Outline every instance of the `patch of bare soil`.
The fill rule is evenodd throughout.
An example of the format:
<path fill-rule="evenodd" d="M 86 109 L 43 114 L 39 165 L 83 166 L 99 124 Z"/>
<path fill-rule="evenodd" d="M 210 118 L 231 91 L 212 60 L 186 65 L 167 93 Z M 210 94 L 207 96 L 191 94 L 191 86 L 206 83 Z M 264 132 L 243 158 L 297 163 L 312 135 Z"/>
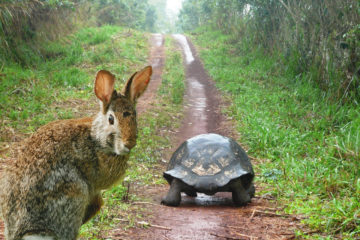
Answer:
<path fill-rule="evenodd" d="M 136 194 L 150 200 L 136 203 L 144 205 L 145 211 L 144 221 L 138 222 L 135 227 L 119 233 L 119 239 L 151 239 L 155 240 L 166 239 L 176 240 L 189 239 L 207 240 L 218 239 L 295 239 L 294 230 L 302 228 L 298 217 L 281 213 L 282 209 L 278 208 L 265 197 L 255 196 L 250 204 L 244 207 L 235 207 L 232 202 L 230 193 L 217 193 L 213 197 L 198 193 L 198 197 L 192 198 L 182 194 L 182 201 L 179 207 L 171 207 L 160 205 L 161 198 L 167 193 L 169 186 L 145 186 L 136 190 Z M 237 138 L 237 134 L 232 125 L 221 113 L 221 109 L 224 105 L 219 92 L 205 70 L 199 58 L 193 45 L 189 44 L 190 53 L 184 50 L 188 40 L 176 37 L 183 50 L 185 62 L 186 76 L 185 115 L 182 125 L 173 140 L 174 150 L 185 140 L 198 134 L 207 133 L 217 133 L 227 136 Z M 168 156 L 172 153 L 163 153 Z"/>

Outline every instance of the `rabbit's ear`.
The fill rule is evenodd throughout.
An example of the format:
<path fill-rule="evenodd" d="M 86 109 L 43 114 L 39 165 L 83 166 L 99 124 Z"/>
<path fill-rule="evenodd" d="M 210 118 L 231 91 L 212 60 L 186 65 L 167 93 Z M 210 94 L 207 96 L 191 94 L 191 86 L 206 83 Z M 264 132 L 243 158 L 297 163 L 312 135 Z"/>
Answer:
<path fill-rule="evenodd" d="M 146 89 L 150 80 L 150 78 L 152 74 L 152 66 L 148 66 L 138 72 L 134 73 L 132 77 L 127 81 L 124 87 L 123 91 L 126 97 L 130 99 L 131 101 L 135 103 L 137 98 L 139 98 L 141 95 Z"/>
<path fill-rule="evenodd" d="M 115 76 L 108 71 L 104 70 L 100 70 L 97 74 L 96 76 L 94 90 L 96 95 L 98 99 L 102 101 L 104 105 L 108 105 L 110 102 L 112 95 L 114 91 Z"/>

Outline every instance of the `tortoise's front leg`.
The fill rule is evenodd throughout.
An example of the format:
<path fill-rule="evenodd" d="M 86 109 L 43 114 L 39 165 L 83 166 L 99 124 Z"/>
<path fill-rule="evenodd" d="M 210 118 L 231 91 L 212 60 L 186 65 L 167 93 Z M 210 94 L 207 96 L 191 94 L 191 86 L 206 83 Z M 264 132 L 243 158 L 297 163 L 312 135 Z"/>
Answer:
<path fill-rule="evenodd" d="M 255 187 L 253 183 L 252 182 L 248 190 L 247 191 L 251 199 L 252 198 L 255 196 Z"/>
<path fill-rule="evenodd" d="M 240 179 L 239 180 L 233 183 L 231 187 L 232 195 L 232 199 L 235 205 L 239 206 L 243 206 L 250 202 L 251 200 L 250 196 L 248 192 L 243 186 Z"/>
<path fill-rule="evenodd" d="M 161 204 L 163 204 L 169 206 L 177 206 L 180 204 L 181 200 L 181 194 L 182 182 L 179 180 L 175 178 L 174 178 L 171 183 L 171 185 L 167 195 L 162 199 Z"/>

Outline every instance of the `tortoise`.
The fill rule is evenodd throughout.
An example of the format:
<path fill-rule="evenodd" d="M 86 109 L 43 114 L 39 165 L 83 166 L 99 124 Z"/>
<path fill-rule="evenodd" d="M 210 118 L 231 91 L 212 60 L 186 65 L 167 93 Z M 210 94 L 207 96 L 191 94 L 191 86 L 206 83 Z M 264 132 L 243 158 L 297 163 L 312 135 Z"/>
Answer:
<path fill-rule="evenodd" d="M 167 169 L 163 174 L 164 178 L 169 182 L 170 188 L 166 196 L 162 199 L 161 203 L 170 206 L 178 206 L 181 201 L 181 192 L 185 192 L 185 194 L 192 197 L 196 197 L 198 192 L 212 195 L 218 192 L 232 192 L 232 199 L 234 204 L 238 206 L 243 206 L 250 202 L 255 193 L 255 188 L 253 183 L 254 173 L 251 163 L 246 153 L 234 139 L 211 133 L 209 134 L 201 134 L 189 139 L 181 144 L 179 148 L 175 151 L 170 160 Z"/>

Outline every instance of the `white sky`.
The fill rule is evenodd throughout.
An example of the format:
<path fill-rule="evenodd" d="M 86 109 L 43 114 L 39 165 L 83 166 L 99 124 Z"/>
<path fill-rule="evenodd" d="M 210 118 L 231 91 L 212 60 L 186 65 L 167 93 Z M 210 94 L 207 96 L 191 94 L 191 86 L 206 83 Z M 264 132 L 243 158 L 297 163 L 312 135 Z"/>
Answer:
<path fill-rule="evenodd" d="M 183 0 L 167 0 L 166 7 L 168 10 L 172 11 L 176 14 L 178 14 L 180 9 L 181 9 Z"/>

